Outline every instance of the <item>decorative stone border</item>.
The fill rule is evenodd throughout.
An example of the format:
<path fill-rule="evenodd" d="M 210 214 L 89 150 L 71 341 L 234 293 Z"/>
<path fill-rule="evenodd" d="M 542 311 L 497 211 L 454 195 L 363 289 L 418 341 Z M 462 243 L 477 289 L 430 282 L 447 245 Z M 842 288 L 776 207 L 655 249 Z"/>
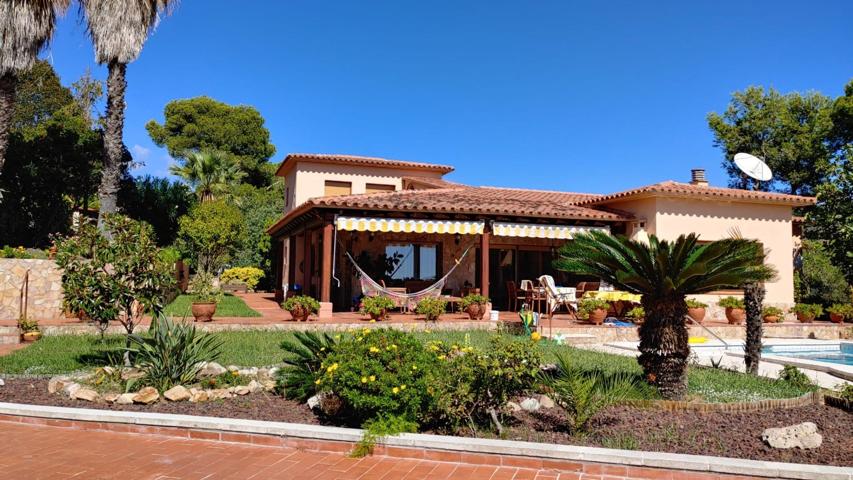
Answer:
<path fill-rule="evenodd" d="M 758 461 L 719 457 L 622 450 L 499 440 L 416 434 L 404 434 L 383 439 L 373 453 L 390 457 L 530 468 L 545 468 L 586 474 L 636 478 L 687 478 L 702 480 L 718 479 L 725 474 L 740 475 L 749 478 L 772 478 L 818 480 L 853 480 L 853 468 Z M 362 437 L 362 431 L 357 429 L 248 420 L 139 412 L 125 412 L 5 403 L 0 403 L 0 421 L 23 423 L 69 428 L 163 435 L 187 438 L 294 448 L 311 451 L 338 453 L 348 452 Z"/>
<path fill-rule="evenodd" d="M 684 401 L 658 400 L 627 400 L 620 403 L 639 408 L 656 409 L 668 411 L 720 412 L 739 412 L 762 411 L 778 409 L 793 408 L 811 405 L 820 405 L 824 403 L 824 395 L 819 391 L 814 391 L 795 398 L 781 399 L 771 399 L 756 401 L 724 403 L 700 403 Z"/>

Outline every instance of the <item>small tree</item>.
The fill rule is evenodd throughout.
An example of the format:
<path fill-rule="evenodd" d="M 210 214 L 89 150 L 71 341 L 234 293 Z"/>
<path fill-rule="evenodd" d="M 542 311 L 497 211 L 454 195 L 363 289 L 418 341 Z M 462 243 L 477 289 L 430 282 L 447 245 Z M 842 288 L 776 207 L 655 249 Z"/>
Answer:
<path fill-rule="evenodd" d="M 197 259 L 197 268 L 203 272 L 213 273 L 227 261 L 231 253 L 242 243 L 245 236 L 245 228 L 242 215 L 237 208 L 221 200 L 197 204 L 188 215 L 179 219 L 179 238 L 186 253 Z"/>
<path fill-rule="evenodd" d="M 66 295 L 73 297 L 84 313 L 101 327 L 102 333 L 111 320 L 117 320 L 123 325 L 128 334 L 132 334 L 145 312 L 156 315 L 162 312 L 165 298 L 174 281 L 168 264 L 162 260 L 150 226 L 117 214 L 105 216 L 106 227 L 112 234 L 110 239 L 103 237 L 91 222 L 83 222 L 77 235 L 57 239 L 57 263 L 63 270 L 63 289 Z"/>

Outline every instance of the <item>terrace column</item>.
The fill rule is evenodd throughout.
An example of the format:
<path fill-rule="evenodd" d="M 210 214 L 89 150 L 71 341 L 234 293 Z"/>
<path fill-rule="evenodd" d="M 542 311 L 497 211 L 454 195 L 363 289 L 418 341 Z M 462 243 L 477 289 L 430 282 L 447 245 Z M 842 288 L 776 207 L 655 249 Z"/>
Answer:
<path fill-rule="evenodd" d="M 319 314 L 320 318 L 332 318 L 331 287 L 332 268 L 333 235 L 335 226 L 330 219 L 325 221 L 322 232 L 322 250 L 321 273 L 320 298 L 321 307 Z"/>
<path fill-rule="evenodd" d="M 484 228 L 483 234 L 481 235 L 480 256 L 481 254 L 480 263 L 481 268 L 480 275 L 481 281 L 480 292 L 482 296 L 489 297 L 489 252 L 490 234 L 488 222 L 487 222 Z"/>

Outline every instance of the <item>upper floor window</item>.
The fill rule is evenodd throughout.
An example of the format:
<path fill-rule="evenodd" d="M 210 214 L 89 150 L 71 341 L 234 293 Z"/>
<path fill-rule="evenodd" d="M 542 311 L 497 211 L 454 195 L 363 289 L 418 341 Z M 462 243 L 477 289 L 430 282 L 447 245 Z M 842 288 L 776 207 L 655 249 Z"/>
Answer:
<path fill-rule="evenodd" d="M 335 181 L 327 180 L 325 183 L 325 188 L 324 195 L 329 196 L 350 195 L 352 192 L 352 182 Z"/>
<path fill-rule="evenodd" d="M 396 190 L 396 187 L 393 185 L 383 184 L 367 183 L 365 191 L 369 194 L 372 193 L 388 192 L 392 192 Z"/>

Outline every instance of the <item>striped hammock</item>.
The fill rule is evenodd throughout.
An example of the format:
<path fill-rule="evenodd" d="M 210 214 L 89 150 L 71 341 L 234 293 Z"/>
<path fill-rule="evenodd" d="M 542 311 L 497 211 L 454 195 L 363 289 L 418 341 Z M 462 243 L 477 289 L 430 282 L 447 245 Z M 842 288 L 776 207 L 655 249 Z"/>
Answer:
<path fill-rule="evenodd" d="M 353 257 L 346 251 L 345 253 L 358 273 L 362 292 L 366 296 L 385 296 L 391 298 L 395 303 L 399 307 L 410 309 L 414 306 L 421 300 L 428 297 L 440 297 L 445 284 L 450 275 L 461 263 L 467 254 L 471 247 L 469 246 L 446 274 L 430 286 L 420 291 L 412 293 L 406 293 L 390 290 L 374 280 L 362 269 L 359 266 Z"/>

